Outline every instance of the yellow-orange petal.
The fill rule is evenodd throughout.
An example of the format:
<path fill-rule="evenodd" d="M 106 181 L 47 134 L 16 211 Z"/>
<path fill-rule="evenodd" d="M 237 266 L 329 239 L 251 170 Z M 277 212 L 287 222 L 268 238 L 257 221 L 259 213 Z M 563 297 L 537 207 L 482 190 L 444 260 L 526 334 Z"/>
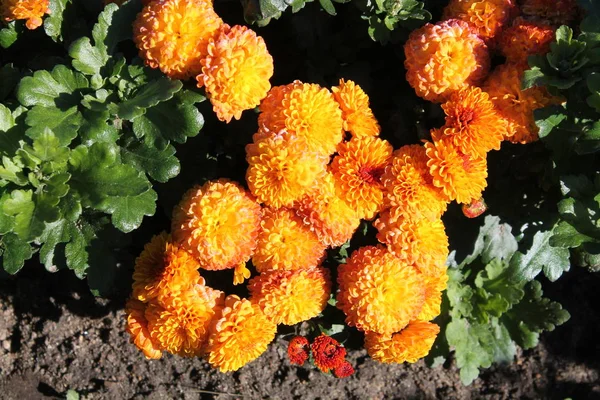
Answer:
<path fill-rule="evenodd" d="M 477 34 L 489 45 L 493 43 L 493 39 L 498 35 L 503 28 L 509 21 L 511 17 L 515 12 L 516 6 L 513 0 L 451 0 L 444 9 L 442 19 L 444 20 L 453 18 L 462 20 L 470 24 L 474 27 Z"/>
<path fill-rule="evenodd" d="M 425 301 L 422 309 L 416 319 L 422 321 L 431 321 L 439 315 L 441 311 L 442 291 L 446 289 L 447 285 L 448 277 L 445 266 L 441 266 L 435 269 L 435 273 L 429 274 L 423 274 L 425 282 Z"/>
<path fill-rule="evenodd" d="M 350 80 L 346 81 L 344 79 L 340 79 L 338 87 L 332 87 L 332 92 L 342 111 L 343 123 L 344 130 L 350 132 L 355 137 L 378 136 L 380 132 L 380 127 L 369 105 L 369 98 L 359 85 Z"/>
<path fill-rule="evenodd" d="M 49 4 L 49 0 L 2 0 L 0 3 L 0 15 L 4 21 L 9 22 L 15 20 L 26 20 L 25 26 L 31 30 L 35 29 L 42 25 L 43 22 L 42 17 L 46 14 L 50 14 Z"/>
<path fill-rule="evenodd" d="M 365 347 L 369 355 L 375 360 L 384 363 L 401 363 L 406 362 L 413 363 L 428 354 L 440 330 L 438 326 L 430 322 L 418 321 L 412 321 L 406 328 L 399 332 L 391 335 L 382 335 L 370 332 L 365 335 Z"/>
<path fill-rule="evenodd" d="M 550 44 L 554 39 L 554 30 L 551 26 L 535 21 L 528 21 L 522 18 L 516 18 L 513 22 L 511 26 L 504 30 L 501 34 L 498 41 L 498 50 L 506 57 L 508 62 L 521 63 L 527 63 L 528 56 L 547 53 L 550 49 Z"/>
<path fill-rule="evenodd" d="M 125 311 L 127 319 L 126 326 L 126 330 L 130 335 L 131 342 L 135 344 L 143 353 L 147 359 L 160 359 L 162 356 L 162 348 L 152 339 L 148 330 L 148 322 L 145 315 L 147 304 L 133 298 L 128 300 L 125 307 Z"/>

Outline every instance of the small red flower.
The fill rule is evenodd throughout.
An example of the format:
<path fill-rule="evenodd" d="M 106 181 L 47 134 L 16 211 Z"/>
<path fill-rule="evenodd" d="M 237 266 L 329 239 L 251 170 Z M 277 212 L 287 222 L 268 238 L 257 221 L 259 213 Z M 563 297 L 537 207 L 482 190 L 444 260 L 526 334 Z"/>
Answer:
<path fill-rule="evenodd" d="M 463 214 L 468 218 L 475 218 L 481 215 L 487 211 L 487 206 L 483 199 L 484 198 L 480 198 L 470 202 L 469 204 L 462 204 L 462 210 Z"/>
<path fill-rule="evenodd" d="M 323 334 L 314 340 L 311 346 L 315 365 L 323 372 L 328 373 L 332 368 L 334 370 L 345 362 L 346 350 L 341 344 L 331 337 L 330 337 Z"/>
<path fill-rule="evenodd" d="M 353 374 L 355 371 L 351 364 L 347 361 L 344 361 L 344 362 L 334 369 L 334 375 L 338 378 L 344 378 L 349 376 Z"/>
<path fill-rule="evenodd" d="M 287 352 L 291 363 L 297 365 L 303 365 L 309 357 L 309 342 L 305 337 L 301 336 L 295 336 L 289 343 Z"/>

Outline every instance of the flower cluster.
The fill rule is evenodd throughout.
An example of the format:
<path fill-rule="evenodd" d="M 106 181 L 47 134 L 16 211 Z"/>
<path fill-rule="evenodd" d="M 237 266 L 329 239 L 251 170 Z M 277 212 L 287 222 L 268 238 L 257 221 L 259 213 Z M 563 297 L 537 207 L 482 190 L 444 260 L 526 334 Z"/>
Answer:
<path fill-rule="evenodd" d="M 350 363 L 345 359 L 346 351 L 344 347 L 337 341 L 331 337 L 324 334 L 322 334 L 314 339 L 313 343 L 309 345 L 308 338 L 301 336 L 297 336 L 292 339 L 288 346 L 288 358 L 292 364 L 301 366 L 307 361 L 312 353 L 314 365 L 320 370 L 325 373 L 332 371 L 337 378 L 344 378 L 354 374 L 354 369 Z"/>
<path fill-rule="evenodd" d="M 0 16 L 4 21 L 9 22 L 15 20 L 26 20 L 25 26 L 31 30 L 35 29 L 41 26 L 43 22 L 42 17 L 46 14 L 50 14 L 49 6 L 50 0 L 0 0 Z"/>
<path fill-rule="evenodd" d="M 223 121 L 230 122 L 232 118 L 240 119 L 243 111 L 256 107 L 266 95 L 270 88 L 269 80 L 273 74 L 273 61 L 266 47 L 264 40 L 253 31 L 243 26 L 230 26 L 224 23 L 216 13 L 211 0 L 154 0 L 145 2 L 145 6 L 138 16 L 134 24 L 134 40 L 139 50 L 140 56 L 148 66 L 159 69 L 169 77 L 175 79 L 183 79 L 196 78 L 198 87 L 204 87 L 218 118 Z"/>

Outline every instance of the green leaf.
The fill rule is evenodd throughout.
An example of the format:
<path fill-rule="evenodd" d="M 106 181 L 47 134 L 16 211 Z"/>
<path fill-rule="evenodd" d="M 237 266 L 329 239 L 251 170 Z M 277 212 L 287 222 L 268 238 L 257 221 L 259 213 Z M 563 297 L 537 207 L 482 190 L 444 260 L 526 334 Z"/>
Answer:
<path fill-rule="evenodd" d="M 12 65 L 14 64 L 4 64 L 0 69 L 0 82 L 2 82 L 2 85 L 0 85 L 0 101 L 1 101 L 7 98 L 13 90 L 19 80 L 21 75 L 19 70 Z M 0 130 L 2 129 L 0 126 Z"/>
<path fill-rule="evenodd" d="M 159 182 L 165 182 L 179 174 L 180 170 L 180 164 L 178 159 L 174 156 L 175 152 L 175 148 L 170 145 L 161 150 L 143 143 L 137 143 L 126 148 L 124 147 L 121 148 L 121 154 L 123 161 L 132 165 L 139 169 L 144 171 L 153 179 Z"/>
<path fill-rule="evenodd" d="M 17 25 L 17 21 L 12 21 L 7 24 L 5 28 L 0 29 L 0 47 L 7 48 L 11 46 L 18 38 L 19 33 L 23 30 L 22 26 L 23 24 L 22 22 Z"/>
<path fill-rule="evenodd" d="M 27 114 L 25 121 L 30 128 L 25 132 L 33 140 L 41 136 L 46 129 L 50 129 L 57 135 L 60 145 L 67 146 L 77 135 L 78 130 L 83 122 L 83 118 L 76 105 L 64 111 L 56 107 L 34 106 Z"/>
<path fill-rule="evenodd" d="M 98 23 L 93 27 L 92 35 L 96 46 L 102 51 L 109 55 L 113 55 L 116 47 L 119 42 L 132 38 L 132 26 L 137 14 L 141 11 L 142 7 L 140 0 L 131 0 L 119 6 L 115 4 L 108 4 L 98 18 Z"/>
<path fill-rule="evenodd" d="M 86 88 L 90 85 L 85 77 L 63 65 L 58 65 L 50 72 L 43 70 L 36 71 L 32 76 L 24 77 L 18 85 L 16 96 L 20 103 L 26 106 L 32 106 L 39 105 L 48 107 L 69 108 L 79 103 L 80 97 L 75 91 Z"/>
<path fill-rule="evenodd" d="M 99 111 L 93 110 L 84 110 L 84 122 L 80 129 L 79 133 L 82 144 L 89 145 L 96 142 L 116 143 L 119 137 L 119 132 L 111 121 L 109 121 L 110 113 L 106 110 Z"/>
<path fill-rule="evenodd" d="M 49 15 L 45 18 L 44 23 L 44 29 L 45 33 L 49 36 L 55 41 L 62 38 L 62 27 L 64 18 L 64 14 L 67 6 L 71 4 L 71 0 L 50 0 L 49 7 Z"/>
<path fill-rule="evenodd" d="M 10 274 L 15 274 L 24 266 L 24 262 L 32 257 L 33 253 L 32 247 L 25 241 L 21 239 L 14 233 L 8 233 L 0 238 L 1 247 L 5 250 L 2 253 L 3 269 Z"/>
<path fill-rule="evenodd" d="M 504 262 L 499 259 L 494 259 L 487 264 L 484 270 L 479 272 L 475 280 L 476 287 L 480 288 L 492 295 L 497 296 L 504 300 L 506 305 L 499 311 L 504 312 L 511 306 L 517 303 L 523 298 L 524 294 L 521 285 L 515 284 L 512 273 L 507 262 Z M 515 258 L 518 253 L 516 253 Z"/>
<path fill-rule="evenodd" d="M 144 114 L 147 109 L 160 103 L 171 99 L 183 86 L 180 80 L 171 80 L 165 77 L 163 77 L 146 85 L 132 98 L 119 104 L 117 113 L 119 117 L 127 120 L 131 120 Z"/>
<path fill-rule="evenodd" d="M 4 214 L 3 210 L 5 201 L 11 198 L 9 193 L 2 193 L 0 196 L 0 236 L 12 231 L 14 224 L 14 217 Z"/>
<path fill-rule="evenodd" d="M 23 186 L 29 183 L 27 178 L 23 170 L 24 165 L 22 163 L 19 157 L 15 157 L 14 159 L 4 156 L 2 158 L 2 163 L 0 166 L 0 187 L 3 186 L 2 181 L 11 182 L 19 186 Z"/>
<path fill-rule="evenodd" d="M 554 105 L 541 109 L 535 110 L 534 114 L 535 116 L 536 124 L 539 128 L 539 138 L 545 138 L 549 134 L 563 122 L 567 117 L 565 113 L 565 109 L 558 105 Z"/>
<path fill-rule="evenodd" d="M 502 324 L 501 324 L 497 318 L 492 318 L 491 322 L 492 334 L 494 338 L 493 344 L 494 356 L 494 362 L 512 362 L 516 354 L 516 347 L 507 328 Z"/>
<path fill-rule="evenodd" d="M 473 310 L 473 305 L 471 300 L 474 295 L 474 291 L 470 286 L 463 284 L 464 276 L 458 268 L 448 268 L 447 272 L 448 274 L 448 281 L 446 294 L 448 298 L 450 306 L 450 312 L 453 317 L 471 317 Z"/>
<path fill-rule="evenodd" d="M 150 216 L 154 214 L 156 207 L 157 194 L 154 190 L 150 189 L 145 192 L 136 196 L 125 196 L 108 199 L 97 208 L 109 214 L 112 214 L 112 222 L 114 226 L 123 232 L 127 233 L 139 227 L 144 216 Z"/>
<path fill-rule="evenodd" d="M 65 171 L 69 156 L 69 148 L 64 146 L 61 142 L 50 129 L 46 128 L 43 132 L 39 133 L 33 142 L 33 147 L 26 145 L 18 152 L 24 159 L 28 159 L 37 165 L 41 165 L 41 171 L 46 174 L 50 174 Z"/>
<path fill-rule="evenodd" d="M 107 62 L 109 58 L 107 53 L 103 52 L 97 47 L 92 46 L 90 39 L 86 37 L 82 37 L 72 43 L 69 49 L 69 56 L 73 59 L 72 64 L 75 69 L 86 75 L 94 75 L 99 74 L 101 69 Z"/>
<path fill-rule="evenodd" d="M 479 257 L 481 257 L 481 261 L 485 264 L 489 263 L 493 259 L 509 260 L 518 248 L 517 241 L 511 232 L 512 228 L 507 224 L 500 223 L 500 217 L 489 215 L 485 217 L 484 224 L 480 229 L 478 236 L 475 243 L 473 252 L 460 264 L 463 266 L 469 264 Z"/>
<path fill-rule="evenodd" d="M 72 389 L 69 389 L 67 392 L 66 396 L 66 400 L 79 400 L 80 398 L 79 393 L 76 391 Z"/>
<path fill-rule="evenodd" d="M 535 66 L 530 69 L 524 72 L 521 85 L 521 89 L 524 90 L 537 86 L 543 85 L 546 77 L 543 71 L 539 67 Z"/>
<path fill-rule="evenodd" d="M 336 14 L 335 8 L 331 0 L 319 0 L 319 2 L 321 6 L 329 15 L 333 16 L 337 15 Z"/>
<path fill-rule="evenodd" d="M 14 226 L 13 231 L 22 241 L 30 241 L 36 239 L 43 232 L 44 226 L 44 216 L 40 215 L 40 211 L 33 199 L 33 194 L 32 190 L 15 190 L 11 192 L 10 198 L 4 201 L 2 212 L 7 215 L 14 217 Z"/>
<path fill-rule="evenodd" d="M 566 221 L 560 221 L 553 231 L 553 236 L 549 240 L 550 246 L 561 248 L 575 248 L 584 243 L 597 241 L 596 239 L 587 235 L 581 233 Z"/>
<path fill-rule="evenodd" d="M 545 276 L 551 281 L 555 281 L 565 272 L 570 268 L 569 253 L 568 249 L 550 246 L 549 239 L 555 234 L 552 229 L 547 231 L 539 231 L 535 233 L 531 247 L 525 254 L 517 252 L 510 261 L 510 265 L 514 272 L 514 277 L 516 281 L 532 281 L 539 273 L 543 271 Z"/>
<path fill-rule="evenodd" d="M 458 318 L 451 321 L 448 325 L 446 331 L 446 337 L 450 346 L 454 348 L 457 365 L 460 369 L 460 377 L 463 384 L 469 385 L 478 377 L 480 368 L 489 368 L 494 359 L 495 351 L 494 344 L 495 338 L 488 325 L 480 324 L 471 324 L 466 319 Z"/>

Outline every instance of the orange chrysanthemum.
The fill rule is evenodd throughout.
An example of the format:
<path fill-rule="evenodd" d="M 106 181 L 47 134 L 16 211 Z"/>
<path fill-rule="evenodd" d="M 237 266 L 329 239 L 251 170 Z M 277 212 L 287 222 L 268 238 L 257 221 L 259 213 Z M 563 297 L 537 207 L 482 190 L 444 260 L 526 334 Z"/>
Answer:
<path fill-rule="evenodd" d="M 309 357 L 309 353 L 310 345 L 307 338 L 302 336 L 296 336 L 290 340 L 287 351 L 288 357 L 291 363 L 292 364 L 301 366 L 307 361 Z"/>
<path fill-rule="evenodd" d="M 422 275 L 415 267 L 404 262 L 394 256 L 386 249 L 381 246 L 367 246 L 354 251 L 346 264 L 338 266 L 338 277 L 339 291 L 337 297 L 337 305 L 346 315 L 346 321 L 348 325 L 355 326 L 360 330 L 376 332 L 389 335 L 402 329 L 420 313 L 425 300 L 425 289 Z"/>
<path fill-rule="evenodd" d="M 484 189 L 487 185 L 487 162 L 485 157 L 475 157 L 466 155 L 459 150 L 448 138 L 443 138 L 434 142 L 425 143 L 426 153 L 429 158 L 427 164 L 430 169 L 434 185 L 441 188 L 446 196 L 451 200 L 455 200 L 459 203 L 468 203 L 474 199 L 480 198 Z M 441 133 L 433 133 L 431 135 L 440 137 Z"/>
<path fill-rule="evenodd" d="M 315 339 L 311 345 L 311 349 L 315 365 L 323 372 L 327 373 L 332 369 L 334 369 L 342 365 L 345 360 L 346 350 L 338 341 L 324 334 L 322 334 Z"/>
<path fill-rule="evenodd" d="M 496 36 L 508 22 L 516 7 L 512 0 L 450 0 L 449 4 L 444 8 L 442 19 L 459 19 L 469 23 L 474 27 L 477 34 L 489 45 Z"/>
<path fill-rule="evenodd" d="M 355 137 L 374 136 L 378 136 L 380 132 L 380 127 L 369 105 L 369 98 L 360 86 L 356 85 L 353 81 L 349 80 L 340 79 L 339 86 L 331 88 L 335 99 L 341 108 L 343 120 L 343 129 L 349 132 Z"/>
<path fill-rule="evenodd" d="M 0 14 L 3 20 L 7 22 L 15 20 L 27 20 L 25 24 L 28 29 L 32 30 L 37 28 L 43 24 L 42 16 L 50 13 L 49 6 L 49 0 L 0 0 Z"/>
<path fill-rule="evenodd" d="M 329 270 L 321 267 L 291 271 L 285 270 L 275 270 L 264 272 L 249 281 L 248 287 L 251 302 L 259 305 L 267 317 L 277 324 L 293 325 L 317 316 L 326 307 L 331 291 L 331 284 L 329 276 Z"/>
<path fill-rule="evenodd" d="M 550 49 L 550 44 L 554 39 L 554 30 L 551 26 L 532 21 L 528 21 L 522 18 L 518 18 L 513 21 L 512 26 L 504 30 L 500 36 L 498 43 L 498 47 L 501 53 L 506 57 L 508 62 L 523 63 L 527 62 L 528 56 L 538 54 L 546 54 Z"/>
<path fill-rule="evenodd" d="M 159 298 L 172 293 L 189 289 L 199 280 L 198 268 L 200 267 L 198 263 L 190 254 L 171 242 L 170 235 L 164 232 L 159 235 L 153 237 L 136 260 L 133 276 L 133 297 L 141 301 L 146 302 L 158 297 Z"/>
<path fill-rule="evenodd" d="M 252 261 L 258 272 L 263 272 L 269 270 L 285 270 L 306 269 L 318 265 L 325 255 L 325 245 L 320 242 L 318 236 L 291 210 L 284 208 L 276 210 L 267 207 L 263 212 L 263 217 L 261 223 L 261 230 L 258 237 L 258 245 L 253 256 Z"/>
<path fill-rule="evenodd" d="M 239 120 L 243 111 L 256 107 L 267 94 L 271 86 L 269 81 L 273 74 L 273 60 L 267 49 L 264 40 L 252 30 L 246 27 L 237 25 L 232 27 L 224 23 L 219 30 L 218 36 L 210 40 L 207 49 L 207 56 L 201 60 L 202 68 L 202 73 L 196 77 L 199 87 L 205 86 L 207 95 L 218 118 L 222 121 L 230 122 L 232 118 Z"/>
<path fill-rule="evenodd" d="M 224 179 L 206 182 L 202 187 L 196 186 L 185 193 L 179 205 L 175 207 L 173 214 L 172 227 L 173 238 L 178 242 L 197 259 L 201 267 L 210 270 L 220 270 L 234 267 L 250 259 L 256 247 L 258 233 L 260 228 L 261 210 L 260 205 L 237 183 Z"/>
<path fill-rule="evenodd" d="M 407 217 L 399 209 L 393 208 L 382 213 L 379 219 L 375 221 L 374 225 L 378 230 L 377 239 L 388 246 L 389 251 L 405 263 L 418 265 L 428 269 L 444 264 L 448 256 L 448 241 L 443 222 L 439 219 L 434 220 L 426 219 L 418 219 Z"/>
<path fill-rule="evenodd" d="M 354 210 L 347 204 L 345 200 L 338 196 L 335 185 L 334 179 L 331 173 L 327 173 L 316 185 L 316 189 L 304 197 L 300 202 L 296 204 L 298 214 L 303 220 L 317 235 L 320 241 L 327 246 L 336 247 L 341 245 L 350 239 L 360 224 L 360 219 Z"/>
<path fill-rule="evenodd" d="M 297 81 L 284 86 L 273 87 L 260 105 L 259 126 L 262 132 L 268 136 L 276 135 L 282 131 L 294 134 L 298 137 L 305 139 L 308 152 L 315 152 L 328 156 L 335 152 L 337 145 L 343 140 L 343 122 L 341 109 L 330 91 L 315 84 L 308 84 Z"/>
<path fill-rule="evenodd" d="M 217 34 L 217 30 L 223 23 L 213 9 L 212 2 L 208 0 L 157 0 L 149 2 L 137 17 L 133 25 L 133 39 L 139 51 L 140 56 L 150 68 L 158 68 L 169 77 L 175 79 L 186 79 L 201 74 L 202 67 L 200 60 L 207 55 L 207 47 L 209 40 Z"/>
<path fill-rule="evenodd" d="M 375 360 L 384 363 L 401 363 L 406 362 L 413 363 L 428 354 L 440 330 L 438 326 L 430 322 L 416 321 L 412 321 L 409 325 L 400 332 L 392 335 L 382 335 L 370 332 L 365 335 L 365 347 L 369 355 Z"/>
<path fill-rule="evenodd" d="M 361 138 L 354 138 L 347 142 L 342 143 L 338 148 L 338 155 L 335 156 L 331 165 L 331 170 L 339 194 L 356 212 L 360 218 L 371 219 L 379 212 L 383 204 L 383 186 L 381 182 L 381 176 L 389 163 L 394 149 L 387 141 L 374 137 L 363 137 Z"/>
<path fill-rule="evenodd" d="M 157 343 L 153 341 L 148 330 L 148 322 L 145 316 L 145 313 L 147 305 L 140 301 L 132 298 L 127 301 L 125 308 L 125 312 L 127 317 L 126 330 L 131 335 L 131 342 L 135 344 L 143 353 L 147 359 L 160 359 L 162 356 L 162 350 Z"/>
<path fill-rule="evenodd" d="M 404 63 L 407 70 L 407 80 L 415 90 L 418 96 L 433 102 L 443 102 L 452 92 L 469 85 L 477 85 L 484 79 L 488 72 L 490 62 L 487 47 L 467 23 L 461 20 L 451 19 L 434 25 L 429 23 L 411 33 L 404 47 L 406 58 Z"/>
<path fill-rule="evenodd" d="M 435 273 L 428 274 L 424 274 L 425 286 L 425 301 L 422 309 L 416 319 L 422 321 L 430 321 L 439 315 L 441 311 L 442 291 L 446 289 L 447 285 L 448 277 L 445 266 L 435 268 Z M 434 272 L 431 268 L 430 271 Z"/>
<path fill-rule="evenodd" d="M 467 204 L 463 204 L 461 208 L 463 214 L 468 218 L 475 218 L 481 215 L 487 211 L 487 205 L 482 197 L 474 200 Z"/>
<path fill-rule="evenodd" d="M 477 87 L 466 87 L 452 94 L 449 99 L 442 107 L 446 115 L 446 124 L 441 129 L 432 131 L 432 138 L 435 142 L 445 136 L 465 155 L 476 157 L 485 157 L 487 152 L 491 150 L 499 150 L 506 130 L 507 123 L 497 112 L 488 94 Z"/>
<path fill-rule="evenodd" d="M 262 139 L 246 146 L 247 158 L 249 165 L 246 175 L 246 179 L 251 192 L 261 202 L 273 208 L 277 208 L 290 206 L 313 188 L 316 180 L 325 173 L 325 166 L 329 159 L 307 150 L 305 140 L 286 134 Z"/>
<path fill-rule="evenodd" d="M 547 21 L 549 23 L 556 26 L 563 25 L 569 25 L 577 19 L 580 10 L 576 0 L 524 0 L 521 6 L 521 10 L 525 15 Z"/>
<path fill-rule="evenodd" d="M 428 161 L 424 146 L 415 144 L 404 146 L 394 152 L 390 165 L 386 168 L 382 178 L 385 196 L 384 201 L 384 208 L 394 207 L 406 214 L 415 218 L 422 218 L 437 219 L 446 211 L 448 200 L 441 190 L 433 185 L 433 179 L 429 172 Z"/>
<path fill-rule="evenodd" d="M 274 339 L 276 332 L 276 324 L 267 318 L 258 306 L 245 299 L 241 299 L 237 296 L 231 295 L 225 299 L 225 305 L 217 319 L 212 322 L 207 352 L 208 363 L 222 372 L 235 371 L 251 361 L 257 358 L 266 350 L 269 343 Z"/>
<path fill-rule="evenodd" d="M 351 364 L 347 361 L 344 361 L 344 362 L 334 369 L 334 375 L 338 378 L 344 378 L 352 375 L 355 371 Z"/>
<path fill-rule="evenodd" d="M 507 122 L 506 139 L 514 143 L 530 143 L 539 139 L 538 135 L 539 129 L 535 123 L 533 111 L 554 104 L 558 104 L 563 100 L 553 96 L 543 87 L 534 87 L 524 90 L 520 89 L 523 72 L 527 67 L 521 64 L 507 63 L 499 66 L 495 69 L 483 86 L 483 90 L 487 92 L 499 113 Z"/>

